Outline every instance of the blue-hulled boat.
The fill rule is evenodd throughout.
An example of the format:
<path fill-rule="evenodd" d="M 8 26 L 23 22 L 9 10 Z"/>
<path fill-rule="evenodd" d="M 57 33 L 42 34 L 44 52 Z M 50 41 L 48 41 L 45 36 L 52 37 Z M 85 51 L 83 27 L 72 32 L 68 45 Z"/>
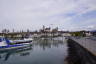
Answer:
<path fill-rule="evenodd" d="M 13 49 L 15 49 L 27 47 L 30 45 L 26 44 L 28 45 L 22 44 L 9 44 L 11 43 L 7 38 L 1 37 L 0 38 L 0 51 L 8 50 Z"/>

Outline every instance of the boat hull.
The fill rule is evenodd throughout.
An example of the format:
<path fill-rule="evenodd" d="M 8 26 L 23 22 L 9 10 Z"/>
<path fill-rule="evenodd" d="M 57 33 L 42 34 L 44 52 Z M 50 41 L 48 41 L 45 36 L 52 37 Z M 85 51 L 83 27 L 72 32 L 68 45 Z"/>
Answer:
<path fill-rule="evenodd" d="M 22 45 L 24 46 L 19 46 L 13 47 L 9 46 L 11 47 L 5 47 L 3 48 L 4 47 L 0 48 L 0 52 L 11 50 L 24 48 L 31 46 L 32 45 Z"/>

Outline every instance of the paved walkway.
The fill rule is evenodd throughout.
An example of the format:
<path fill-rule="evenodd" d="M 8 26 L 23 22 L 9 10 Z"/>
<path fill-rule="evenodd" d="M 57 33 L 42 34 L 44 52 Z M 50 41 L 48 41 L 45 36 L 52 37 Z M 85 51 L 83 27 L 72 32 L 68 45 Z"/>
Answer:
<path fill-rule="evenodd" d="M 86 38 L 77 38 L 79 39 L 75 38 L 71 38 L 80 44 L 81 45 L 88 50 L 93 54 L 96 56 L 96 40 L 93 40 L 89 38 L 90 39 Z"/>

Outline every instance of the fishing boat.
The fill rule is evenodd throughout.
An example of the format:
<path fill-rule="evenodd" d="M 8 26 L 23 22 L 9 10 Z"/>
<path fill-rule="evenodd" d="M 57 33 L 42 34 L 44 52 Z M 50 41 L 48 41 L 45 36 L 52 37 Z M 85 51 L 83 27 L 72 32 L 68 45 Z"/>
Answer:
<path fill-rule="evenodd" d="M 6 39 L 8 38 L 0 37 L 0 51 L 10 50 L 11 49 L 15 49 L 22 48 L 30 46 L 29 44 L 9 44 L 11 43 L 10 40 Z"/>

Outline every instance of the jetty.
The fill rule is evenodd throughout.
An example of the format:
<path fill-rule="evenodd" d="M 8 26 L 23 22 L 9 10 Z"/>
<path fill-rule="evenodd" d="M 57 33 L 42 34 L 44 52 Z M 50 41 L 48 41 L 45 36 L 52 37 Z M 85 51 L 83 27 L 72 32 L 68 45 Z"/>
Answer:
<path fill-rule="evenodd" d="M 85 37 L 81 38 L 77 38 L 79 39 L 73 38 L 72 39 L 85 48 L 89 51 L 94 55 L 96 56 L 96 37 Z"/>
<path fill-rule="evenodd" d="M 79 38 L 75 37 L 71 37 L 67 40 L 68 42 L 68 48 L 69 46 L 68 51 L 68 60 L 69 64 L 96 64 L 96 43 L 95 38 L 93 41 L 92 36 L 90 40 L 89 36 L 87 39 L 87 37 Z"/>

